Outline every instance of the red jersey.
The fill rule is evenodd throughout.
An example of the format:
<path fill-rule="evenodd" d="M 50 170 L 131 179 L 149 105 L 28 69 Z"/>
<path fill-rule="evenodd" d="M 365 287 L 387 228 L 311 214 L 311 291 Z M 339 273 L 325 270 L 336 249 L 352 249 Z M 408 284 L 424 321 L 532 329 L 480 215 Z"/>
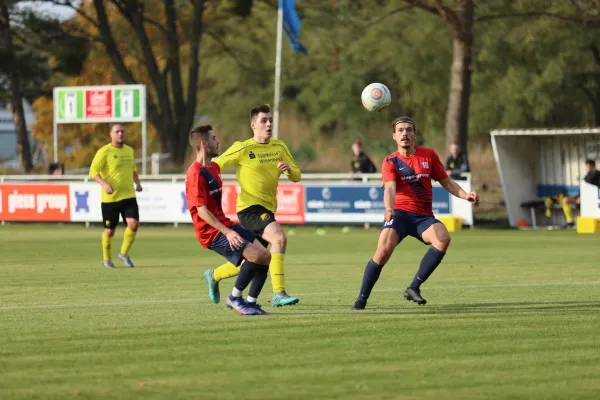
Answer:
<path fill-rule="evenodd" d="M 416 146 L 416 152 L 412 155 L 408 157 L 403 157 L 396 151 L 384 159 L 382 167 L 382 178 L 384 183 L 389 182 L 396 182 L 396 192 L 394 204 L 394 209 L 397 209 L 422 215 L 433 215 L 432 208 L 432 187 L 431 180 L 441 181 L 448 177 L 448 176 L 437 154 L 432 149 L 418 146 Z"/>
<path fill-rule="evenodd" d="M 228 227 L 232 226 L 234 223 L 226 217 L 222 209 L 221 201 L 222 193 L 222 182 L 220 176 L 220 167 L 215 162 L 211 162 L 211 167 L 205 167 L 195 160 L 188 169 L 186 175 L 186 194 L 187 206 L 191 216 L 198 240 L 207 249 L 220 232 L 207 223 L 198 216 L 197 206 L 206 206 L 211 213 L 223 224 Z"/>

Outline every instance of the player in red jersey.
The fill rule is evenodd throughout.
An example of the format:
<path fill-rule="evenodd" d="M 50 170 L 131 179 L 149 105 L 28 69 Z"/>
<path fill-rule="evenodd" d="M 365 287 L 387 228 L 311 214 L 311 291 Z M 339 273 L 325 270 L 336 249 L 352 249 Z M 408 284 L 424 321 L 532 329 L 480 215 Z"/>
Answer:
<path fill-rule="evenodd" d="M 195 149 L 197 156 L 196 160 L 191 164 L 186 173 L 186 196 L 187 204 L 198 240 L 202 246 L 220 254 L 233 264 L 241 267 L 231 295 L 227 299 L 228 307 L 237 310 L 242 315 L 264 315 L 268 314 L 257 303 L 257 299 L 267 278 L 270 259 L 270 252 L 257 241 L 255 234 L 234 223 L 225 216 L 221 206 L 222 184 L 219 165 L 210 160 L 219 155 L 219 143 L 211 126 L 207 125 L 194 128 L 190 131 L 189 138 L 191 146 Z M 241 295 L 244 290 L 252 282 L 246 302 Z"/>
<path fill-rule="evenodd" d="M 412 282 L 405 292 L 404 297 L 421 305 L 426 304 L 426 300 L 420 295 L 420 287 L 440 264 L 450 244 L 450 236 L 445 226 L 432 215 L 432 179 L 439 182 L 450 194 L 475 204 L 480 200 L 475 192 L 467 193 L 447 175 L 437 154 L 431 149 L 415 145 L 416 125 L 410 117 L 399 117 L 393 123 L 393 137 L 398 147 L 397 151 L 386 157 L 381 168 L 384 187 L 384 201 L 385 207 L 384 222 L 375 254 L 366 266 L 359 295 L 352 309 L 363 310 L 366 306 L 367 300 L 385 264 L 390 258 L 397 245 L 407 236 L 412 236 L 431 246 L 423 258 L 419 268 Z"/>

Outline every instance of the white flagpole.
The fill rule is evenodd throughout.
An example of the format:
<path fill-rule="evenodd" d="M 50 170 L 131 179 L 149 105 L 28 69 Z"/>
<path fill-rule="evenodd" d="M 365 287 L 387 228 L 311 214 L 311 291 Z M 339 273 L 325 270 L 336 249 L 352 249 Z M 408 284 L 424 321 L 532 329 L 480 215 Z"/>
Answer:
<path fill-rule="evenodd" d="M 277 27 L 276 52 L 275 77 L 274 99 L 273 116 L 273 137 L 277 140 L 279 132 L 279 114 L 280 92 L 281 68 L 282 49 L 283 11 L 281 7 L 281 2 L 279 2 L 278 12 Z"/>

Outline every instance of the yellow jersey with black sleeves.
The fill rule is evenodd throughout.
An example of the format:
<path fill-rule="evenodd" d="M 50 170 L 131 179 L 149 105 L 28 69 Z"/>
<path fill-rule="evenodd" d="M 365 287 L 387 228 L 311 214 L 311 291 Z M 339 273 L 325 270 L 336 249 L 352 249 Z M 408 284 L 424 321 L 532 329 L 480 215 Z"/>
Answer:
<path fill-rule="evenodd" d="M 290 172 L 285 173 L 292 182 L 298 182 L 301 178 L 301 172 L 285 143 L 280 140 L 271 138 L 268 143 L 262 144 L 251 138 L 242 142 L 236 142 L 221 155 L 214 160 L 220 167 L 222 171 L 229 166 L 236 166 L 236 176 L 242 190 L 237 197 L 236 211 L 240 211 L 254 205 L 261 205 L 275 214 L 277 207 L 277 189 L 280 176 L 283 172 L 277 168 L 278 162 L 285 161 L 291 168 Z"/>
<path fill-rule="evenodd" d="M 134 151 L 132 147 L 125 145 L 120 148 L 116 147 L 111 144 L 107 144 L 98 150 L 91 164 L 89 175 L 92 179 L 98 174 L 113 187 L 113 194 L 107 194 L 102 187 L 101 194 L 101 201 L 104 203 L 117 202 L 126 199 L 135 197 L 133 174 L 136 170 Z"/>

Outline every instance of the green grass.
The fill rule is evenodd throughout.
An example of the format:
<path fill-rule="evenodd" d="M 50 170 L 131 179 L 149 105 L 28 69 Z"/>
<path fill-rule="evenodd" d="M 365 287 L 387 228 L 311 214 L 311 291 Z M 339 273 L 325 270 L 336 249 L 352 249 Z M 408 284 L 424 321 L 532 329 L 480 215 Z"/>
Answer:
<path fill-rule="evenodd" d="M 600 389 L 600 279 L 598 275 L 598 237 L 578 235 L 574 232 L 466 231 L 453 234 L 453 243 L 443 263 L 422 289 L 429 303 L 422 308 L 401 298 L 402 291 L 411 280 L 426 247 L 411 238 L 402 243 L 383 272 L 364 313 L 348 310 L 357 294 L 365 264 L 372 255 L 377 241 L 377 230 L 354 229 L 343 235 L 338 228 L 327 228 L 324 236 L 314 235 L 315 228 L 298 229 L 290 236 L 287 259 L 287 290 L 302 297 L 298 306 L 273 310 L 268 303 L 271 293 L 270 278 L 259 301 L 273 314 L 267 317 L 241 317 L 223 306 L 209 303 L 202 271 L 221 262 L 219 256 L 200 247 L 190 227 L 142 227 L 131 254 L 137 268 L 113 270 L 101 268 L 99 229 L 56 225 L 9 225 L 0 227 L 0 398 L 185 399 L 596 399 Z M 222 282 L 222 292 L 229 292 L 234 280 Z M 112 248 L 119 250 L 121 229 Z"/>

